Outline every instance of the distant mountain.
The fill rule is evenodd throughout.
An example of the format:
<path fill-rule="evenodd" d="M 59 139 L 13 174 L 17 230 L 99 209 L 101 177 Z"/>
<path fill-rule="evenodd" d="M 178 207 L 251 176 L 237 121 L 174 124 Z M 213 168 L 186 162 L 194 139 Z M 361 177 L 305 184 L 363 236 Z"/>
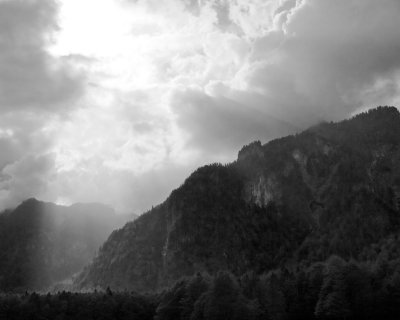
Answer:
<path fill-rule="evenodd" d="M 362 261 L 376 259 L 382 246 L 393 257 L 400 257 L 398 246 L 392 245 L 400 232 L 400 114 L 395 107 L 380 107 L 338 123 L 322 123 L 301 133 L 272 141 L 264 145 L 257 141 L 242 148 L 235 162 L 227 165 L 213 164 L 198 169 L 177 189 L 173 191 L 166 201 L 119 230 L 114 231 L 102 247 L 93 262 L 81 273 L 76 282 L 77 287 L 109 286 L 114 289 L 155 290 L 169 285 L 184 275 L 192 275 L 198 271 L 206 271 L 213 274 L 222 269 L 227 269 L 239 276 L 249 270 L 260 273 L 279 267 L 293 268 L 308 265 L 317 261 L 323 261 L 333 254 Z"/>
<path fill-rule="evenodd" d="M 100 204 L 75 204 L 69 207 L 60 206 L 50 203 L 41 202 L 35 199 L 30 199 L 25 201 L 13 210 L 7 210 L 0 215 L 0 291 L 20 291 L 28 289 L 44 289 L 56 282 L 64 280 L 78 271 L 93 258 L 98 248 L 115 228 L 121 227 L 128 220 L 128 216 L 117 216 L 111 208 Z"/>

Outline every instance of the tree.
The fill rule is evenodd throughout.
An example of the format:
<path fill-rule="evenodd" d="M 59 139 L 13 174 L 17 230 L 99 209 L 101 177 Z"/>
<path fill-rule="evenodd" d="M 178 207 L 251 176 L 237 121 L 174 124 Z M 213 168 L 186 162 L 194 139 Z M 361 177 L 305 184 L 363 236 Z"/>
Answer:
<path fill-rule="evenodd" d="M 215 277 L 211 288 L 205 293 L 201 297 L 196 303 L 193 314 L 191 318 L 193 320 L 199 320 L 203 319 L 212 320 L 229 319 L 233 320 L 246 319 L 252 319 L 253 315 L 250 308 L 247 306 L 247 302 L 241 293 L 238 284 L 232 275 L 227 272 L 219 272 Z"/>
<path fill-rule="evenodd" d="M 181 302 L 183 297 L 184 297 L 186 284 L 185 281 L 181 281 L 177 283 L 176 282 L 175 286 L 164 294 L 156 310 L 155 320 L 173 320 L 180 319 L 181 316 L 182 306 Z"/>
<path fill-rule="evenodd" d="M 184 295 L 181 301 L 181 309 L 182 307 L 181 318 L 183 320 L 189 320 L 191 315 L 193 312 L 194 306 L 196 302 L 200 297 L 203 293 L 207 291 L 210 285 L 210 280 L 208 277 L 204 277 L 201 273 L 197 273 L 194 277 L 189 280 L 186 286 Z"/>
<path fill-rule="evenodd" d="M 349 303 L 346 296 L 345 278 L 343 270 L 343 267 L 345 263 L 341 258 L 335 256 L 330 258 L 327 266 L 327 270 L 315 310 L 315 314 L 317 318 L 326 319 L 345 319 L 349 317 L 351 312 Z"/>
<path fill-rule="evenodd" d="M 265 317 L 272 320 L 280 320 L 285 319 L 287 315 L 286 308 L 286 299 L 283 293 L 282 288 L 277 275 L 275 273 L 271 273 L 261 277 L 259 290 L 258 297 L 259 302 Z"/>

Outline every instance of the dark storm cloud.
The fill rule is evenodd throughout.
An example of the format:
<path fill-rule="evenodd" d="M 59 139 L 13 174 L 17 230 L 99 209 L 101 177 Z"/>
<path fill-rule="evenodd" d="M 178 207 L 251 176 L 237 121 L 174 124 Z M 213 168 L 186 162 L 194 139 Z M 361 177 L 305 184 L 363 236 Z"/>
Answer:
<path fill-rule="evenodd" d="M 44 0 L 8 0 L 0 2 L 0 111 L 12 111 L 16 109 L 24 109 L 37 108 L 53 110 L 63 102 L 69 101 L 81 91 L 81 79 L 68 65 L 53 57 L 46 51 L 46 47 L 51 43 L 53 34 L 57 29 L 56 17 L 57 11 L 56 1 Z"/>

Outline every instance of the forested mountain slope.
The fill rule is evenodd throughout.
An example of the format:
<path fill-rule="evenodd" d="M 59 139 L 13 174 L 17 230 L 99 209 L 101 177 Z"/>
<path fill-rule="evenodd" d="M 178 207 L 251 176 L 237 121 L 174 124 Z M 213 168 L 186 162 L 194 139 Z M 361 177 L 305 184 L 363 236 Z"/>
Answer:
<path fill-rule="evenodd" d="M 259 274 L 278 267 L 296 268 L 324 260 L 334 254 L 346 259 L 353 258 L 360 261 L 376 259 L 383 246 L 393 258 L 400 254 L 396 246 L 391 245 L 399 232 L 400 211 L 400 114 L 395 107 L 380 107 L 338 123 L 322 123 L 299 134 L 275 140 L 263 145 L 258 141 L 242 148 L 236 161 L 227 165 L 213 164 L 198 169 L 178 189 L 174 190 L 165 202 L 146 213 L 136 220 L 113 232 L 91 264 L 82 272 L 75 284 L 80 288 L 100 286 L 115 289 L 155 290 L 171 284 L 182 276 L 202 271 L 214 274 L 223 269 L 240 275 L 250 270 Z"/>

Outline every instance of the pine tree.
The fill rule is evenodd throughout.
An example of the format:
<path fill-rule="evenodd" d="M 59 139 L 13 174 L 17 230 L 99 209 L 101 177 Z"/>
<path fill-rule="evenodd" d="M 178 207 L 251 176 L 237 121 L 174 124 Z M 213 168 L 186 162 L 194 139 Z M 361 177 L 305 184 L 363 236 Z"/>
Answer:
<path fill-rule="evenodd" d="M 335 257 L 331 257 L 328 263 L 327 270 L 315 310 L 315 314 L 317 318 L 340 319 L 347 319 L 351 313 L 350 306 L 346 295 L 345 276 L 343 270 L 345 263 L 341 258 Z"/>
<path fill-rule="evenodd" d="M 204 277 L 201 273 L 197 273 L 193 278 L 189 280 L 186 286 L 184 295 L 181 301 L 181 320 L 189 320 L 191 315 L 193 312 L 195 303 L 199 299 L 202 294 L 208 290 L 210 281 L 208 277 Z"/>

